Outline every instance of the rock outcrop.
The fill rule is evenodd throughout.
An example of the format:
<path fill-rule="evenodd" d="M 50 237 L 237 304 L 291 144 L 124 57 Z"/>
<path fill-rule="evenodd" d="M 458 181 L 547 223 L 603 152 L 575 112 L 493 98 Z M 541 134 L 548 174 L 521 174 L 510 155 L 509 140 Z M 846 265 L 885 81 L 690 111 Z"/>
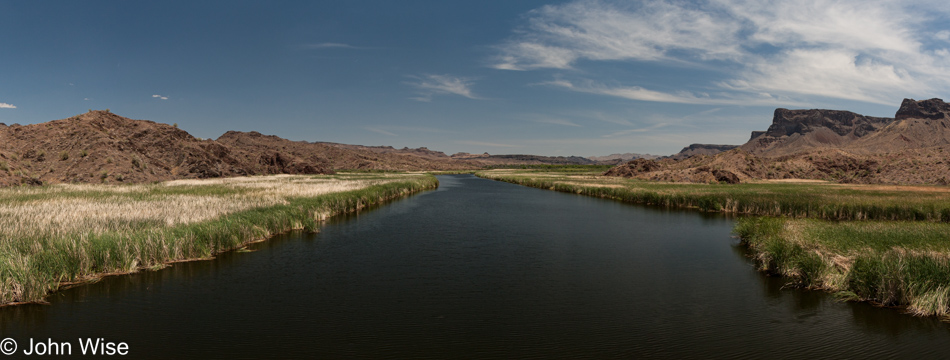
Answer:
<path fill-rule="evenodd" d="M 456 160 L 424 148 L 404 151 L 396 150 L 390 147 L 373 147 L 317 142 L 293 141 L 270 135 L 264 135 L 256 131 L 248 132 L 228 131 L 215 141 L 239 152 L 239 157 L 251 163 L 257 163 L 266 168 L 279 168 L 291 172 L 304 170 L 307 166 L 340 170 L 345 169 L 399 171 L 426 170 L 453 170 L 479 168 L 479 164 L 468 161 Z"/>
<path fill-rule="evenodd" d="M 205 178 L 273 174 L 328 174 L 338 169 L 405 170 L 441 170 L 478 168 L 481 164 L 451 159 L 443 154 L 423 148 L 377 152 L 359 147 L 351 148 L 320 143 L 298 142 L 256 132 L 227 132 L 215 141 L 198 139 L 174 125 L 125 118 L 107 111 L 93 111 L 66 119 L 31 125 L 0 126 L 0 186 L 27 184 L 34 185 L 69 182 L 86 183 L 137 183 L 189 178 Z"/>
<path fill-rule="evenodd" d="M 603 175 L 610 176 L 629 177 L 627 178 L 635 177 L 640 174 L 652 172 L 662 168 L 656 161 L 648 159 L 638 158 L 623 164 L 610 168 Z"/>
<path fill-rule="evenodd" d="M 147 182 L 186 178 L 201 178 L 248 175 L 256 173 L 252 167 L 232 156 L 232 150 L 208 140 L 200 140 L 175 126 L 142 120 L 133 120 L 116 115 L 108 111 L 92 111 L 66 119 L 31 125 L 0 128 L 0 185 L 29 184 L 68 182 Z"/>
<path fill-rule="evenodd" d="M 900 107 L 895 116 L 896 120 L 911 119 L 927 119 L 932 120 L 947 119 L 950 112 L 950 103 L 946 103 L 942 99 L 936 98 L 931 98 L 933 99 L 917 101 L 913 99 L 904 99 Z"/>
<path fill-rule="evenodd" d="M 809 179 L 848 183 L 902 184 L 950 184 L 950 105 L 939 98 L 924 100 L 904 99 L 894 118 L 870 117 L 847 111 L 829 110 L 798 110 L 776 109 L 771 126 L 764 132 L 753 132 L 750 141 L 738 148 L 714 155 L 698 155 L 679 160 L 667 159 L 658 162 L 646 172 L 624 164 L 608 171 L 607 175 L 623 176 L 654 180 L 682 182 L 741 182 L 778 179 Z"/>
<path fill-rule="evenodd" d="M 868 135 L 893 122 L 894 118 L 871 117 L 858 114 L 849 111 L 817 109 L 803 110 L 791 110 L 780 108 L 775 110 L 771 126 L 763 133 L 758 134 L 754 133 L 750 141 L 742 145 L 743 149 L 757 155 L 766 156 L 780 156 L 806 152 L 822 148 L 840 148 L 848 145 L 856 140 Z"/>
<path fill-rule="evenodd" d="M 715 155 L 719 153 L 733 149 L 740 145 L 729 145 L 707 144 L 692 144 L 686 147 L 685 147 L 678 153 L 671 156 L 670 157 L 677 160 L 699 155 Z"/>

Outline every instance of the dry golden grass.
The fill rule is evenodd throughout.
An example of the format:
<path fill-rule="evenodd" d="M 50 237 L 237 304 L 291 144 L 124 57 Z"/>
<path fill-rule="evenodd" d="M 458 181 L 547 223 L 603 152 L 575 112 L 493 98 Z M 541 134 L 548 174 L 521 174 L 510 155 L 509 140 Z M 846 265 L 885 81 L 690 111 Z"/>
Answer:
<path fill-rule="evenodd" d="M 39 300 L 62 283 L 70 283 L 104 274 L 129 272 L 185 259 L 207 258 L 219 252 L 237 248 L 275 233 L 295 229 L 315 229 L 321 221 L 332 215 L 355 210 L 409 193 L 435 187 L 438 183 L 433 176 L 418 174 L 341 174 L 343 175 L 249 177 L 201 180 L 181 180 L 155 184 L 127 185 L 61 185 L 0 189 L 0 304 Z"/>
<path fill-rule="evenodd" d="M 325 178 L 306 176 L 279 175 L 264 177 L 248 177 L 200 180 L 179 180 L 153 185 L 128 185 L 124 186 L 63 184 L 42 188 L 14 188 L 0 189 L 0 199 L 6 199 L 0 206 L 0 242 L 39 234 L 57 236 L 79 232 L 98 234 L 108 231 L 125 230 L 138 224 L 147 224 L 171 226 L 205 221 L 238 211 L 287 203 L 287 198 L 302 197 L 313 197 L 326 194 L 354 190 L 398 180 L 398 175 L 385 178 L 353 179 Z M 163 190 L 177 187 L 195 187 L 192 194 L 169 193 Z M 227 194 L 202 194 L 209 187 L 216 187 Z M 31 200 L 27 195 L 54 195 Z M 58 194 L 76 194 L 80 196 L 54 196 Z M 26 197 L 22 202 L 14 200 Z"/>

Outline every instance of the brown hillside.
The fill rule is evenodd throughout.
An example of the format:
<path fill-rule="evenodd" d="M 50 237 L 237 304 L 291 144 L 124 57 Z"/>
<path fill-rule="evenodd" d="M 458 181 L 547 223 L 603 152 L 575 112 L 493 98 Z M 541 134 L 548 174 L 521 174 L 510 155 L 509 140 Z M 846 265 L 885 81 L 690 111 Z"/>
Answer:
<path fill-rule="evenodd" d="M 669 156 L 672 158 L 677 160 L 699 155 L 713 155 L 736 148 L 739 145 L 700 144 L 692 144 L 684 148 L 679 153 Z"/>
<path fill-rule="evenodd" d="M 934 99 L 919 101 L 911 99 L 905 99 L 897 113 L 893 122 L 873 133 L 851 144 L 847 147 L 855 152 L 874 153 L 892 152 L 906 150 L 945 146 L 950 145 L 950 104 L 944 102 L 940 99 Z"/>
<path fill-rule="evenodd" d="M 481 165 L 472 162 L 455 160 L 450 158 L 434 159 L 429 156 L 418 156 L 412 153 L 386 152 L 378 152 L 356 145 L 350 145 L 293 141 L 270 135 L 266 135 L 256 132 L 246 132 L 230 131 L 215 140 L 220 144 L 235 150 L 235 156 L 251 163 L 263 161 L 267 167 L 278 163 L 291 164 L 295 167 L 311 166 L 338 169 L 379 170 L 409 171 L 414 170 L 451 170 L 477 168 Z"/>
<path fill-rule="evenodd" d="M 626 163 L 608 171 L 606 175 L 622 176 L 665 181 L 692 182 L 733 182 L 732 175 L 741 182 L 782 179 L 813 179 L 849 183 L 903 184 L 950 184 L 950 104 L 934 99 L 919 101 L 906 98 L 894 118 L 869 117 L 845 111 L 827 110 L 795 110 L 777 109 L 771 126 L 764 132 L 754 132 L 750 141 L 736 149 L 713 156 L 696 156 L 681 160 L 665 159 L 652 164 Z"/>
<path fill-rule="evenodd" d="M 773 157 L 808 152 L 820 149 L 831 149 L 842 148 L 863 137 L 873 133 L 879 129 L 893 122 L 891 118 L 870 117 L 847 111 L 818 109 L 802 110 L 791 110 L 779 108 L 775 110 L 772 124 L 764 133 L 760 132 L 740 148 L 756 155 Z"/>
<path fill-rule="evenodd" d="M 71 118 L 26 126 L 12 126 L 0 128 L 0 185 L 76 182 L 94 183 L 103 182 L 146 182 L 185 178 L 200 178 L 245 175 L 258 173 L 230 155 L 230 150 L 212 141 L 200 140 L 173 126 L 142 120 L 132 120 L 104 111 L 91 111 Z"/>

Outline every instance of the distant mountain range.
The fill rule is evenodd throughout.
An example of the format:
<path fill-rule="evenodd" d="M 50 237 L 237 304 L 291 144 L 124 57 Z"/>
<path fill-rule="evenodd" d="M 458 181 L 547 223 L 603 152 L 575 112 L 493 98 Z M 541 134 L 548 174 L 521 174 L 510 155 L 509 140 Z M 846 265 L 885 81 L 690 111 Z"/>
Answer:
<path fill-rule="evenodd" d="M 894 118 L 870 117 L 847 111 L 818 109 L 800 110 L 776 109 L 771 126 L 765 131 L 753 131 L 750 141 L 731 149 L 727 146 L 694 144 L 668 159 L 657 161 L 652 166 L 637 160 L 611 169 L 610 175 L 669 181 L 703 182 L 722 181 L 730 182 L 778 179 L 819 179 L 839 182 L 913 184 L 949 184 L 950 178 L 950 105 L 939 98 L 924 100 L 904 99 Z"/>
<path fill-rule="evenodd" d="M 481 155 L 459 154 L 451 156 L 425 148 L 397 149 L 387 146 L 367 146 L 320 142 L 292 141 L 275 136 L 252 132 L 229 131 L 214 140 L 197 138 L 176 126 L 144 120 L 132 120 L 107 111 L 90 112 L 65 119 L 23 126 L 0 124 L 0 186 L 24 184 L 75 183 L 136 183 L 188 178 L 202 178 L 270 174 L 325 174 L 340 170 L 391 170 L 395 171 L 480 169 L 487 166 L 509 164 L 592 164 L 591 160 L 578 157 L 552 157 L 529 155 Z"/>
<path fill-rule="evenodd" d="M 586 158 L 575 156 L 499 155 L 458 153 L 450 156 L 424 147 L 414 149 L 289 140 L 256 132 L 229 131 L 213 141 L 196 138 L 174 125 L 125 118 L 107 111 L 93 111 L 66 119 L 24 126 L 0 124 L 0 186 L 55 183 L 148 182 L 185 178 L 204 178 L 264 174 L 324 174 L 343 169 L 366 170 L 454 170 L 525 164 L 579 165 L 598 164 L 621 164 L 610 170 L 609 175 L 668 181 L 707 182 L 717 181 L 736 182 L 776 179 L 818 179 L 842 182 L 875 183 L 949 184 L 950 176 L 950 104 L 936 98 L 919 101 L 905 98 L 894 118 L 870 117 L 847 111 L 814 109 L 800 110 L 776 109 L 770 127 L 764 131 L 753 131 L 749 141 L 741 145 L 691 144 L 673 156 L 628 153 Z"/>
<path fill-rule="evenodd" d="M 599 163 L 608 163 L 617 164 L 624 161 L 628 161 L 641 158 L 648 159 L 654 159 L 662 157 L 658 155 L 645 154 L 633 153 L 624 153 L 622 154 L 614 154 L 603 156 L 590 156 L 586 158 Z"/>

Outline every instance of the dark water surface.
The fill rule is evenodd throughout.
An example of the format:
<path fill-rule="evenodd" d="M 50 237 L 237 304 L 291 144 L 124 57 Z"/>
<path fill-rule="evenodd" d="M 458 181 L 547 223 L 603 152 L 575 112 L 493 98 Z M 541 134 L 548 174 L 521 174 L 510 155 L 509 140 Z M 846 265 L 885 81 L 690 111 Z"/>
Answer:
<path fill-rule="evenodd" d="M 730 235 L 732 220 L 696 212 L 663 210 L 529 188 L 465 176 L 441 176 L 441 188 L 328 224 L 319 234 L 288 234 L 254 246 L 255 252 L 225 254 L 212 261 L 176 264 L 165 270 L 107 278 L 98 283 L 62 291 L 50 297 L 51 304 L 0 308 L 1 335 L 19 341 L 21 349 L 31 339 L 73 342 L 73 355 L 79 352 L 76 339 L 92 337 L 129 343 L 129 358 L 184 359 L 367 358 L 950 358 L 950 325 L 863 304 L 840 303 L 824 293 L 782 288 L 783 281 L 758 274 Z"/>

